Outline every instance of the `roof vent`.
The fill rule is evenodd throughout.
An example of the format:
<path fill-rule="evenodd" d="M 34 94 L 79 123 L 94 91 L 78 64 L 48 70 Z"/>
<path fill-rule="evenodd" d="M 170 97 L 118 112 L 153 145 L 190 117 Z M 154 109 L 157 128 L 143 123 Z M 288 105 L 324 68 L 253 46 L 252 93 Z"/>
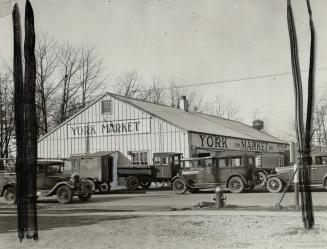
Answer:
<path fill-rule="evenodd" d="M 257 119 L 258 120 L 254 120 L 253 123 L 252 127 L 257 130 L 262 131 L 264 127 L 264 121 Z"/>
<path fill-rule="evenodd" d="M 186 98 L 187 97 L 183 95 L 180 100 L 180 106 L 179 104 L 180 108 L 181 109 L 185 111 L 188 112 L 188 102 Z"/>

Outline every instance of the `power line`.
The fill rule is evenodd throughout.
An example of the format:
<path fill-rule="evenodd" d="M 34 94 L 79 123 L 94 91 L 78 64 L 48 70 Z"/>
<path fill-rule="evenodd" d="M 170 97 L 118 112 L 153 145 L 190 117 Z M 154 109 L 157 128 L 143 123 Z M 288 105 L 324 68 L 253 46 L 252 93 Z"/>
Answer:
<path fill-rule="evenodd" d="M 179 86 L 169 87 L 159 88 L 162 89 L 168 89 L 181 88 L 185 88 L 201 86 L 212 85 L 230 83 L 235 82 L 239 82 L 249 80 L 253 80 L 266 78 L 279 77 L 285 76 L 292 75 L 292 72 L 281 72 L 283 73 L 269 74 L 261 75 L 249 77 L 239 78 L 235 79 L 223 80 L 214 81 L 202 82 L 188 84 Z M 322 71 L 327 70 L 327 67 L 323 67 L 316 70 L 317 71 Z M 303 72 L 301 73 L 307 72 L 309 71 L 305 70 L 300 72 Z"/>

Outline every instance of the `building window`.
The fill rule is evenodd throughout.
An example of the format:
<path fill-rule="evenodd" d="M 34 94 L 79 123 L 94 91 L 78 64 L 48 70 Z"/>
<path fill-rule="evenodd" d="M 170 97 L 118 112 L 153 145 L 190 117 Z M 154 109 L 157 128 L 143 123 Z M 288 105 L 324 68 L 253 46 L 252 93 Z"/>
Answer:
<path fill-rule="evenodd" d="M 132 163 L 134 164 L 143 165 L 147 165 L 148 163 L 148 152 L 144 151 L 140 152 L 132 152 Z"/>
<path fill-rule="evenodd" d="M 101 102 L 101 114 L 111 114 L 112 111 L 111 108 L 112 110 L 111 105 L 112 107 L 111 103 L 111 100 L 104 100 L 102 101 Z"/>

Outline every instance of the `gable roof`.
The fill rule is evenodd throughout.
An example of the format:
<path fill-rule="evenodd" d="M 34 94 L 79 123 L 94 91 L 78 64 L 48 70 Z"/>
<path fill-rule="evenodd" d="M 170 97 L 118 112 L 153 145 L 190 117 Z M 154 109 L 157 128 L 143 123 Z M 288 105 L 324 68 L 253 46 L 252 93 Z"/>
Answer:
<path fill-rule="evenodd" d="M 145 111 L 182 129 L 192 132 L 211 134 L 244 139 L 257 140 L 268 142 L 287 144 L 286 142 L 280 139 L 263 132 L 257 130 L 238 121 L 230 120 L 196 112 L 187 112 L 183 110 L 161 104 L 152 103 L 123 96 L 110 93 L 107 94 L 122 101 L 128 103 Z"/>
<path fill-rule="evenodd" d="M 287 144 L 286 142 L 280 139 L 263 132 L 257 130 L 238 121 L 231 120 L 196 112 L 187 112 L 178 108 L 171 107 L 166 105 L 154 103 L 136 99 L 115 94 L 107 92 L 97 97 L 87 106 L 65 121 L 59 125 L 53 130 L 41 137 L 40 137 L 38 141 L 42 140 L 70 121 L 106 96 L 110 96 L 117 99 L 134 106 L 158 118 L 174 125 L 182 129 L 191 132 L 202 133 L 237 138 L 262 141 L 276 143 Z"/>

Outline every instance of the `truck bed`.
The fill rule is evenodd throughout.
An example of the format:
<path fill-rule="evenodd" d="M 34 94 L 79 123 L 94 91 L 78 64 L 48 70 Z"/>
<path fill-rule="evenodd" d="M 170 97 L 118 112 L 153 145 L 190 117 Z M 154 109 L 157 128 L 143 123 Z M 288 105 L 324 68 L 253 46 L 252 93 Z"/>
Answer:
<path fill-rule="evenodd" d="M 154 176 L 155 174 L 155 168 L 151 166 L 137 166 L 131 165 L 129 166 L 120 167 L 117 169 L 118 173 L 118 177 L 126 177 L 132 175 L 139 175 Z"/>

